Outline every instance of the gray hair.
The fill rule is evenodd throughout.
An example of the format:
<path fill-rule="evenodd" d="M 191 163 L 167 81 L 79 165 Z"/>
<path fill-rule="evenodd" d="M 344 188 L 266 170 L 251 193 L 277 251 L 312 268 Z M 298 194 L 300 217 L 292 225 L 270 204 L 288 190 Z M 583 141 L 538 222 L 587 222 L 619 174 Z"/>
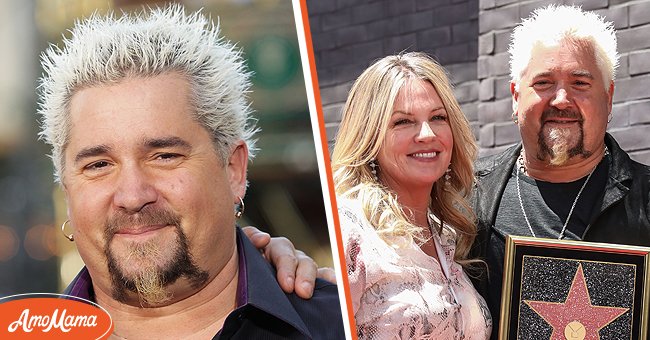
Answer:
<path fill-rule="evenodd" d="M 250 73 L 246 70 L 240 50 L 219 35 L 219 27 L 199 11 L 188 15 L 179 4 L 163 8 L 151 9 L 145 14 L 125 14 L 118 18 L 112 12 L 105 16 L 93 15 L 89 18 L 75 24 L 69 39 L 64 38 L 62 48 L 52 45 L 40 57 L 45 72 L 40 81 L 41 94 L 38 112 L 42 119 L 39 137 L 52 146 L 55 180 L 59 182 L 65 165 L 63 154 L 68 142 L 70 125 L 69 104 L 72 96 L 80 89 L 105 84 L 114 84 L 128 77 L 150 77 L 170 72 L 176 72 L 187 78 L 191 89 L 191 101 L 196 119 L 211 133 L 217 153 L 224 163 L 235 142 L 245 140 L 252 158 L 256 150 L 253 136 L 257 131 L 247 95 L 250 88 Z"/>
<path fill-rule="evenodd" d="M 551 5 L 536 9 L 532 15 L 524 20 L 514 29 L 509 47 L 511 79 L 518 86 L 522 74 L 526 69 L 530 61 L 532 51 L 534 47 L 540 45 L 549 47 L 558 45 L 565 40 L 587 42 L 594 50 L 594 55 L 597 65 L 602 73 L 606 89 L 609 87 L 609 83 L 615 79 L 615 72 L 618 65 L 617 40 L 613 24 L 605 21 L 603 17 L 593 12 L 585 11 L 578 7 L 572 6 L 564 6 Z"/>

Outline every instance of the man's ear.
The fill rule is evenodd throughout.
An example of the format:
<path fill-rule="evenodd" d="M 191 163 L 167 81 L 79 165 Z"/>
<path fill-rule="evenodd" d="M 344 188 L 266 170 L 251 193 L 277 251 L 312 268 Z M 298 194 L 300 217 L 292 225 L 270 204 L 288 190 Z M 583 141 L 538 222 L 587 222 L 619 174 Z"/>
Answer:
<path fill-rule="evenodd" d="M 228 160 L 227 169 L 232 192 L 235 196 L 244 197 L 246 191 L 247 177 L 248 151 L 246 143 L 240 140 L 234 148 Z"/>
<path fill-rule="evenodd" d="M 510 90 L 512 97 L 512 102 L 513 116 L 517 116 L 518 114 L 518 100 L 519 94 L 516 83 L 512 80 L 510 83 Z"/>

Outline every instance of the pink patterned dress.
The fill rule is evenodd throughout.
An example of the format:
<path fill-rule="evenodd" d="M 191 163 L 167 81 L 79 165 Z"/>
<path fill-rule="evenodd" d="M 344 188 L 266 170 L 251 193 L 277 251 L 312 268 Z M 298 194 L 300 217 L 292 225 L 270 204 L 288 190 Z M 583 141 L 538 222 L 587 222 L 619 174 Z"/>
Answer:
<path fill-rule="evenodd" d="M 455 232 L 445 225 L 441 234 L 434 232 L 434 240 L 441 263 L 421 250 L 417 244 L 398 237 L 390 244 L 381 239 L 372 225 L 367 221 L 358 202 L 339 198 L 339 212 L 352 302 L 359 339 L 489 339 L 492 325 L 490 314 L 484 299 L 479 295 L 460 265 L 453 261 L 455 249 Z"/>

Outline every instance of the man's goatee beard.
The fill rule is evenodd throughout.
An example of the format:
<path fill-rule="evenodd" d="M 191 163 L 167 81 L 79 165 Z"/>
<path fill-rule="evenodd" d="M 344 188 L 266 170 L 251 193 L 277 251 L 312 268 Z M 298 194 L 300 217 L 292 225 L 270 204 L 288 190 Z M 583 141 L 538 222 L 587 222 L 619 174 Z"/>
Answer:
<path fill-rule="evenodd" d="M 559 166 L 565 164 L 568 159 L 570 158 L 569 154 L 569 150 L 568 139 L 571 133 L 569 129 L 561 128 L 552 128 L 549 134 L 549 138 L 551 141 L 551 156 L 549 161 L 551 165 Z"/>
<path fill-rule="evenodd" d="M 110 218 L 106 225 L 105 234 L 106 245 L 104 251 L 106 257 L 113 290 L 112 296 L 116 301 L 127 302 L 128 297 L 127 290 L 138 294 L 141 307 L 150 306 L 161 306 L 172 299 L 174 295 L 165 288 L 182 277 L 186 278 L 192 287 L 197 288 L 205 284 L 209 278 L 207 271 L 201 270 L 195 263 L 190 252 L 187 238 L 180 226 L 180 217 L 169 211 L 156 208 L 145 208 L 134 217 L 132 215 L 118 214 Z M 160 244 L 154 239 L 146 242 L 129 244 L 127 254 L 118 259 L 110 246 L 114 236 L 120 229 L 132 225 L 161 225 L 172 226 L 177 236 L 173 245 L 173 253 L 163 266 L 155 262 L 171 250 L 163 248 L 169 245 Z M 142 264 L 135 273 L 128 274 L 123 269 L 123 264 L 119 261 Z"/>
<path fill-rule="evenodd" d="M 537 158 L 543 161 L 547 160 L 552 166 L 561 166 L 567 163 L 572 157 L 580 155 L 585 158 L 589 157 L 592 153 L 585 149 L 584 140 L 584 122 L 579 113 L 571 110 L 559 110 L 555 108 L 549 108 L 542 113 L 541 121 L 542 123 L 538 136 L 538 149 Z M 547 132 L 548 136 L 545 133 L 545 122 L 555 117 L 572 118 L 578 119 L 576 123 L 569 124 L 578 124 L 578 136 L 573 136 L 576 132 L 569 127 L 550 127 Z"/>

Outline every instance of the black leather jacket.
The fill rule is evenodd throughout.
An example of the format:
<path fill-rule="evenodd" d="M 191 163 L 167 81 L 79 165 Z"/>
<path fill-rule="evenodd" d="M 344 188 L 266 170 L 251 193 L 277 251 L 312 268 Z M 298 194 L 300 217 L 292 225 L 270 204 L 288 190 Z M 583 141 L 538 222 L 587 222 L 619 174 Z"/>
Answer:
<path fill-rule="evenodd" d="M 584 241 L 650 246 L 650 167 L 631 160 L 628 154 L 622 150 L 612 136 L 607 133 L 605 140 L 612 158 L 605 188 L 606 191 L 598 215 L 594 222 L 588 226 L 583 236 Z M 485 259 L 493 226 L 495 221 L 501 197 L 521 149 L 521 143 L 501 153 L 480 159 L 476 165 L 477 182 L 473 198 L 473 205 L 478 221 L 478 234 L 472 250 L 472 256 Z M 478 290 L 485 298 L 489 294 L 487 277 L 484 272 L 473 282 Z"/>

